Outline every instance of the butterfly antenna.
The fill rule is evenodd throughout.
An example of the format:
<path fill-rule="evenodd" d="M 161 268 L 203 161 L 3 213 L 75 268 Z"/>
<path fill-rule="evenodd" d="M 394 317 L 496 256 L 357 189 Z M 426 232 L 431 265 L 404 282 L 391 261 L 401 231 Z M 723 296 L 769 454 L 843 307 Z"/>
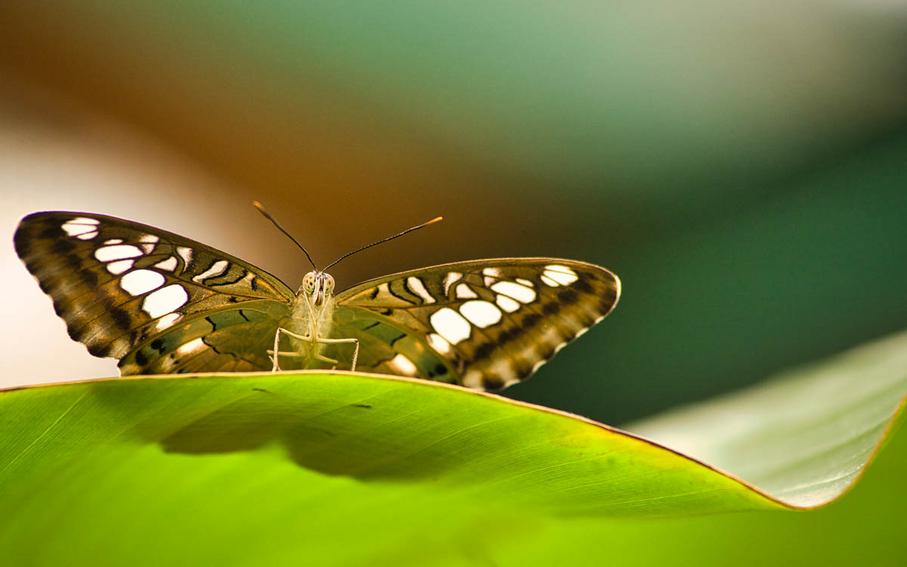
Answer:
<path fill-rule="evenodd" d="M 264 207 L 259 201 L 253 201 L 253 206 L 268 220 L 302 250 L 306 257 L 317 273 L 318 269 L 311 256 L 304 246 L 283 227 Z"/>
<path fill-rule="evenodd" d="M 444 217 L 438 216 L 424 223 L 411 227 L 396 234 L 363 246 L 351 252 L 345 254 L 340 257 L 326 266 L 323 271 L 332 267 L 339 263 L 343 260 L 351 256 L 367 249 L 401 237 L 409 233 L 426 227 L 441 221 Z"/>

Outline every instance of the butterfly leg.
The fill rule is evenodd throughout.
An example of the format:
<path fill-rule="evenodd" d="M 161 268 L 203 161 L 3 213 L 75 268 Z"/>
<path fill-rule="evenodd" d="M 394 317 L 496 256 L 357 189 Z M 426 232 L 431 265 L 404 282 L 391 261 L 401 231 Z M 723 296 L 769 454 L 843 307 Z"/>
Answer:
<path fill-rule="evenodd" d="M 279 350 L 279 342 L 282 333 L 294 338 L 306 341 L 312 341 L 311 336 L 297 334 L 280 327 L 275 331 L 275 336 L 273 350 L 267 351 L 271 358 L 273 363 L 272 372 L 280 371 L 279 360 L 279 356 L 294 357 L 305 356 L 299 353 L 281 353 Z M 351 371 L 355 371 L 357 364 L 360 345 L 359 340 L 355 338 L 347 338 L 335 339 L 317 338 L 315 342 L 326 344 L 354 344 L 354 349 L 351 366 Z M 316 353 L 315 359 L 332 364 L 338 364 L 340 361 Z"/>
<path fill-rule="evenodd" d="M 297 334 L 280 327 L 278 327 L 275 334 L 273 350 L 266 351 L 269 355 L 273 363 L 272 372 L 275 372 L 281 370 L 279 364 L 279 356 L 294 357 L 305 356 L 298 353 L 281 353 L 279 350 L 279 345 L 281 333 L 285 334 L 291 337 L 306 341 L 311 341 L 311 336 Z"/>
<path fill-rule="evenodd" d="M 279 362 L 279 345 L 281 330 L 283 329 L 278 328 L 275 333 L 274 341 L 273 350 L 267 351 L 271 358 L 273 364 L 272 367 L 272 372 L 280 371 Z"/>
<path fill-rule="evenodd" d="M 350 371 L 355 371 L 358 359 L 359 350 L 360 346 L 359 339 L 353 338 L 327 339 L 318 338 L 316 342 L 327 344 L 354 344 L 354 349 Z M 337 363 L 339 361 L 329 360 L 324 360 L 327 362 Z"/>

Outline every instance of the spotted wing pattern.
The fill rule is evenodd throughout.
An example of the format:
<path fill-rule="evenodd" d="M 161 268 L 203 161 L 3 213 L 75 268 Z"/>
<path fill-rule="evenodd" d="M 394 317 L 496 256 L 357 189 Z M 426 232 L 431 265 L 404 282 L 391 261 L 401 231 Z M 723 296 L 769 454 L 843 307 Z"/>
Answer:
<path fill-rule="evenodd" d="M 53 302 L 55 310 L 65 321 L 71 338 L 84 343 L 93 356 L 119 358 L 122 374 L 137 374 L 271 369 L 266 351 L 277 327 L 288 315 L 294 293 L 277 278 L 243 261 L 205 245 L 159 229 L 113 217 L 88 213 L 40 212 L 22 219 L 14 238 L 17 253 Z"/>
<path fill-rule="evenodd" d="M 605 317 L 617 304 L 621 284 L 614 274 L 596 265 L 569 260 L 545 258 L 481 260 L 449 264 L 401 273 L 369 281 L 337 295 L 332 337 L 359 337 L 362 346 L 358 369 L 404 375 L 462 384 L 474 388 L 496 390 L 527 378 L 568 343 Z M 333 347 L 337 353 L 346 347 Z"/>

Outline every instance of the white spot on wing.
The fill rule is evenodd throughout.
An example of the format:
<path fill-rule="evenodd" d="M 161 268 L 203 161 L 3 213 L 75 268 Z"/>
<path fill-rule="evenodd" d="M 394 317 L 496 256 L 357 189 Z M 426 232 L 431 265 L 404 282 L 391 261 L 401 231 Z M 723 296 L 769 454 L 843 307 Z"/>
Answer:
<path fill-rule="evenodd" d="M 472 290 L 468 284 L 464 283 L 460 283 L 455 287 L 456 298 L 461 299 L 471 299 L 478 298 L 478 295 Z"/>
<path fill-rule="evenodd" d="M 466 301 L 460 308 L 460 313 L 473 324 L 481 328 L 486 328 L 499 322 L 502 317 L 501 311 L 493 304 L 487 301 L 479 300 Z"/>
<path fill-rule="evenodd" d="M 495 301 L 498 306 L 506 312 L 512 313 L 518 310 L 520 306 L 519 302 L 507 296 L 501 295 L 497 295 Z"/>
<path fill-rule="evenodd" d="M 113 245 L 111 246 L 104 246 L 97 249 L 94 255 L 97 260 L 103 262 L 107 262 L 129 258 L 137 257 L 142 255 L 142 251 L 138 247 L 131 245 Z"/>
<path fill-rule="evenodd" d="M 484 283 L 486 287 L 490 287 L 494 283 L 500 280 L 501 276 L 501 269 L 492 267 L 488 267 L 482 269 L 483 279 Z"/>
<path fill-rule="evenodd" d="M 428 334 L 428 341 L 431 346 L 438 352 L 442 354 L 449 354 L 452 348 L 451 344 L 445 339 L 439 335 L 435 333 Z"/>
<path fill-rule="evenodd" d="M 126 273 L 120 280 L 120 287 L 131 295 L 138 296 L 158 288 L 164 284 L 166 280 L 162 274 L 151 270 L 141 269 Z"/>
<path fill-rule="evenodd" d="M 415 376 L 418 372 L 416 365 L 407 357 L 402 354 L 396 354 L 387 364 L 400 373 L 409 376 Z"/>
<path fill-rule="evenodd" d="M 155 326 L 155 331 L 162 331 L 170 327 L 178 321 L 181 317 L 181 315 L 177 313 L 168 313 L 162 317 L 158 320 Z"/>
<path fill-rule="evenodd" d="M 168 314 L 183 306 L 188 300 L 188 294 L 182 286 L 178 284 L 172 284 L 155 291 L 147 296 L 143 301 L 142 308 L 150 317 L 155 318 Z"/>
<path fill-rule="evenodd" d="M 62 224 L 61 227 L 70 237 L 75 237 L 86 240 L 96 237 L 98 233 L 97 225 L 100 223 L 97 220 L 83 217 L 76 217 Z"/>
<path fill-rule="evenodd" d="M 482 375 L 480 371 L 474 370 L 468 370 L 464 375 L 462 381 L 463 386 L 471 388 L 483 388 Z"/>
<path fill-rule="evenodd" d="M 117 275 L 121 274 L 131 269 L 135 261 L 131 259 L 125 259 L 108 263 L 106 266 L 107 271 L 112 274 Z"/>
<path fill-rule="evenodd" d="M 229 266 L 229 262 L 226 260 L 218 260 L 213 264 L 204 272 L 193 277 L 193 281 L 197 282 L 201 282 L 207 278 L 219 276 L 226 272 Z"/>
<path fill-rule="evenodd" d="M 513 360 L 508 357 L 496 357 L 486 370 L 491 374 L 497 376 L 502 380 L 505 385 L 519 380 L 518 379 L 514 371 Z"/>
<path fill-rule="evenodd" d="M 524 278 L 516 278 L 517 283 L 532 288 L 534 287 L 534 283 L 531 281 Z"/>
<path fill-rule="evenodd" d="M 499 281 L 491 286 L 491 289 L 498 293 L 509 297 L 523 303 L 529 303 L 535 300 L 537 295 L 534 289 L 522 285 L 514 282 L 504 281 Z"/>
<path fill-rule="evenodd" d="M 449 289 L 451 285 L 462 278 L 462 273 L 456 272 L 448 272 L 445 276 L 443 286 L 444 284 L 444 293 L 447 294 L 449 293 Z"/>
<path fill-rule="evenodd" d="M 202 338 L 196 338 L 191 340 L 177 348 L 176 351 L 179 355 L 185 355 L 190 354 L 197 351 L 206 348 Z"/>
<path fill-rule="evenodd" d="M 159 240 L 158 236 L 147 234 L 143 235 L 139 238 L 140 245 L 146 254 L 151 254 L 154 250 L 156 244 Z"/>
<path fill-rule="evenodd" d="M 169 256 L 168 258 L 157 263 L 153 265 L 156 268 L 167 271 L 172 272 L 177 268 L 178 264 L 177 258 L 173 256 Z"/>
<path fill-rule="evenodd" d="M 124 240 L 116 238 L 114 239 L 109 239 L 103 242 L 104 245 L 109 245 L 122 244 Z"/>
<path fill-rule="evenodd" d="M 569 285 L 577 281 L 578 277 L 575 271 L 566 266 L 554 264 L 545 266 L 542 278 L 545 283 L 550 286 L 555 287 L 559 285 Z M 548 280 L 553 280 L 554 284 L 553 284 Z"/>
<path fill-rule="evenodd" d="M 180 246 L 176 248 L 178 254 L 183 261 L 185 265 L 189 265 L 191 263 L 193 256 L 193 252 L 192 248 Z"/>
<path fill-rule="evenodd" d="M 470 324 L 462 315 L 450 308 L 444 307 L 431 315 L 430 321 L 435 331 L 442 337 L 452 344 L 456 344 L 470 336 L 471 328 Z"/>
<path fill-rule="evenodd" d="M 425 287 L 423 281 L 417 277 L 411 276 L 407 278 L 408 288 L 422 299 L 425 304 L 432 304 L 436 302 L 435 298 L 431 296 L 431 295 Z"/>

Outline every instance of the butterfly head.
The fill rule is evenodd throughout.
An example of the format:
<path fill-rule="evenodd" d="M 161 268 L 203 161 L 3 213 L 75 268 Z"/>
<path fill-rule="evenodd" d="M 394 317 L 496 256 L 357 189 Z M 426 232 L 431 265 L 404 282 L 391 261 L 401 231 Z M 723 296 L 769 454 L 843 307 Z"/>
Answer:
<path fill-rule="evenodd" d="M 334 279 L 331 275 L 321 271 L 309 271 L 304 277 L 297 295 L 303 295 L 309 299 L 313 305 L 323 305 L 332 295 L 335 284 Z"/>
<path fill-rule="evenodd" d="M 444 218 L 439 216 L 424 223 L 411 227 L 396 234 L 360 247 L 339 257 L 324 268 L 319 270 L 311 256 L 304 246 L 283 227 L 258 201 L 253 201 L 253 206 L 279 230 L 300 248 L 314 269 L 306 274 L 296 296 L 304 298 L 312 306 L 323 306 L 331 299 L 334 288 L 334 278 L 325 271 L 349 257 L 370 248 L 398 238 L 414 231 L 436 223 Z"/>

